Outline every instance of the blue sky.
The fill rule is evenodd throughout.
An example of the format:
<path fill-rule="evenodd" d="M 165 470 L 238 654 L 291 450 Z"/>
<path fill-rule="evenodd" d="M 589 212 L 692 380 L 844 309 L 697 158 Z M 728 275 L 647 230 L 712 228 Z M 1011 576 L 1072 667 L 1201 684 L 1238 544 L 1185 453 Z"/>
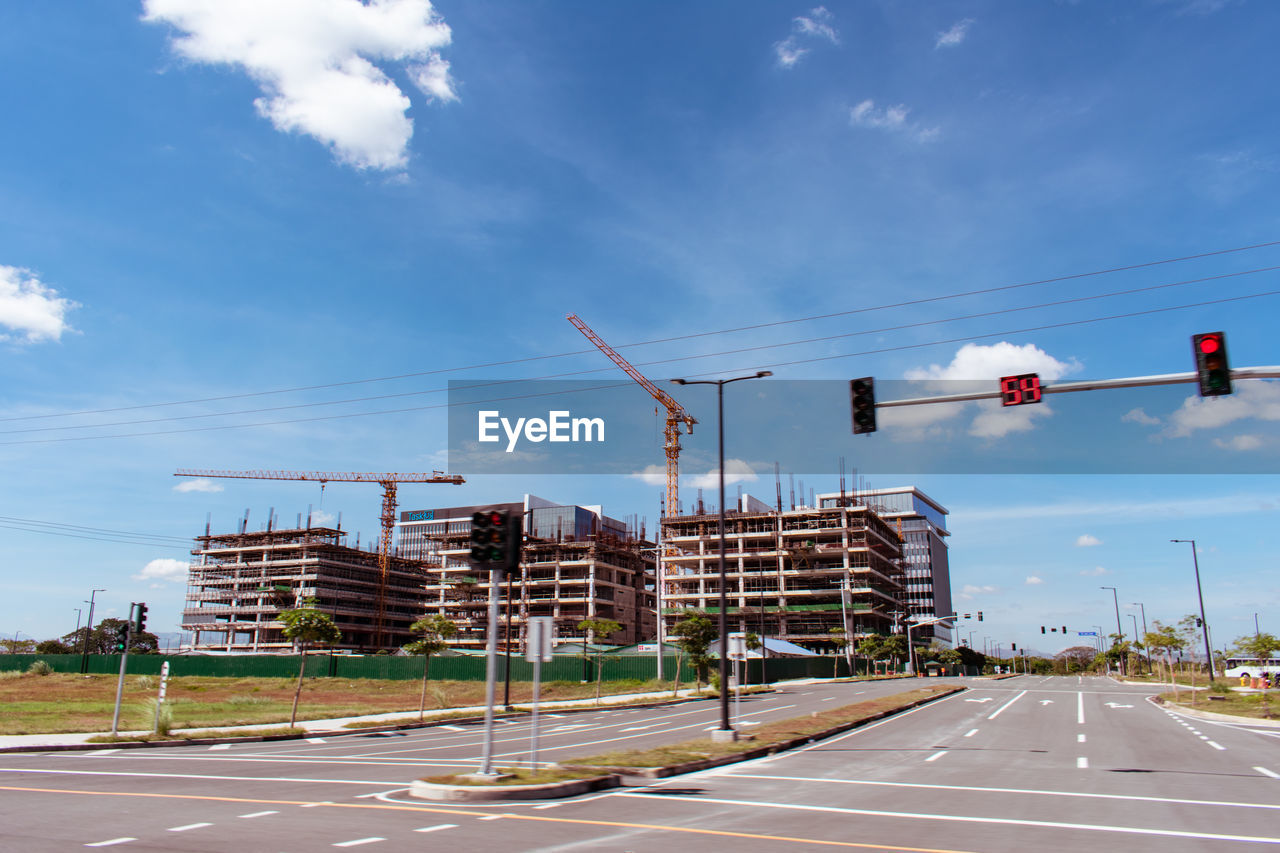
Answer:
<path fill-rule="evenodd" d="M 176 492 L 175 468 L 415 471 L 445 467 L 447 380 L 523 379 L 599 369 L 580 378 L 621 378 L 563 317 L 575 312 L 655 379 L 769 369 L 782 379 L 983 379 L 1036 370 L 1049 381 L 1187 372 L 1191 333 L 1226 329 L 1233 365 L 1276 365 L 1278 194 L 1280 163 L 1274 41 L 1280 10 L 1264 2 L 828 3 L 575 4 L 540 2 L 121 0 L 110 3 L 8 4 L 0 12 L 0 270 L 0 496 L 0 632 L 42 638 L 72 629 L 80 602 L 96 586 L 108 616 L 145 597 L 160 630 L 180 621 L 182 543 L 212 520 L 229 530 L 247 506 L 256 527 L 272 506 L 284 521 L 323 501 L 316 485 L 225 480 Z M 1189 385 L 1155 405 L 1047 405 L 1034 411 L 920 408 L 882 422 L 876 441 L 1051 443 L 1072 421 L 1108 455 L 1113 435 L 1143 427 L 1152 452 L 1175 445 L 1259 474 L 1223 476 L 1029 473 L 1023 476 L 909 476 L 952 511 L 953 587 L 963 606 L 985 610 L 987 634 L 1042 647 L 1040 624 L 1115 625 L 1107 584 L 1167 621 L 1195 609 L 1188 554 L 1168 538 L 1198 538 L 1209 621 L 1222 642 L 1280 618 L 1274 547 L 1278 393 L 1256 380 L 1230 398 L 1200 402 Z M 404 486 L 403 508 L 503 500 L 529 492 L 656 520 L 658 490 L 651 477 L 479 476 L 462 486 Z M 328 486 L 322 509 L 372 539 L 380 501 L 376 486 Z M 678 392 L 704 424 L 688 445 L 686 496 L 707 473 L 714 414 L 706 394 Z M 133 545 L 33 532 L 38 522 L 86 527 L 135 535 Z M 825 470 L 797 473 L 819 490 L 836 488 L 836 458 Z M 853 468 L 870 445 L 832 436 Z M 660 423 L 653 421 L 652 464 L 661 464 Z M 768 495 L 769 476 L 743 487 Z M 877 473 L 872 486 L 907 482 Z"/>

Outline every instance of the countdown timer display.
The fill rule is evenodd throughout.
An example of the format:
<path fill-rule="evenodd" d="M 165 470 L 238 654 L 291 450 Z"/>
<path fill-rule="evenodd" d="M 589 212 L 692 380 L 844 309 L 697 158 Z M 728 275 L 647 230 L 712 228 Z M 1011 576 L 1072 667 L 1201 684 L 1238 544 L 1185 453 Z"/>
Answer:
<path fill-rule="evenodd" d="M 1042 390 L 1039 376 L 1035 373 L 1017 375 L 1001 377 L 1000 382 L 1000 393 L 1003 407 L 1042 402 Z"/>

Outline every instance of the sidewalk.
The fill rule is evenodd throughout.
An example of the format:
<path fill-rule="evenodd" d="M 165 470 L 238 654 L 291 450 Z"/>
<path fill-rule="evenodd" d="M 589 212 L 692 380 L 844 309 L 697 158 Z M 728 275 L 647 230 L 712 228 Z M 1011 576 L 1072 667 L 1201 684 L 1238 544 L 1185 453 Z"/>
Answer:
<path fill-rule="evenodd" d="M 300 720 L 294 725 L 312 736 L 359 733 L 362 729 L 344 728 L 348 723 L 357 722 L 391 724 L 397 722 L 416 723 L 418 714 L 414 709 L 394 712 L 326 719 Z M 105 749 L 120 746 L 114 743 L 88 743 L 92 737 L 109 735 L 109 732 L 80 732 L 0 736 L 0 752 L 10 749 L 30 750 L 34 748 L 85 745 Z M 673 699 L 672 691 L 646 693 L 602 695 L 599 701 L 600 706 L 654 702 Z M 206 727 L 195 729 L 174 729 L 175 734 L 203 731 L 216 731 L 233 736 L 235 732 L 260 731 L 266 729 L 287 727 L 287 721 L 242 726 Z M 424 717 L 428 724 L 435 720 L 461 713 L 483 716 L 485 709 L 483 705 L 427 710 Z M 597 706 L 596 698 L 576 699 L 539 704 L 540 713 L 563 709 L 592 708 Z M 679 697 L 687 698 L 695 694 L 693 687 L 679 690 Z M 517 711 L 529 711 L 533 706 L 528 703 L 512 705 Z M 143 731 L 121 731 L 120 736 L 143 735 L 150 733 Z"/>

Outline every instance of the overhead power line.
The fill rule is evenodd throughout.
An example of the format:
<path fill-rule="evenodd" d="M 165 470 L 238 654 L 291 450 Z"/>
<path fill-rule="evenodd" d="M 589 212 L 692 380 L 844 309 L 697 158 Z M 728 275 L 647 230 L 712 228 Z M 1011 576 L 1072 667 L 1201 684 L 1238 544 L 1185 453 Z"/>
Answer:
<path fill-rule="evenodd" d="M 1112 267 L 1091 271 L 897 302 L 727 328 L 672 336 L 617 345 L 614 349 L 624 349 L 809 322 L 838 317 L 927 304 L 1030 287 L 1076 280 L 1280 246 L 1278 240 L 1170 258 Z M 260 391 L 144 404 L 57 413 L 0 418 L 0 423 L 112 413 L 144 409 L 197 404 L 336 388 L 523 364 L 595 353 L 596 349 L 581 349 L 570 351 L 384 376 Z"/>
<path fill-rule="evenodd" d="M 1099 300 L 1280 270 L 1279 266 L 1274 266 L 1103 293 L 1022 306 L 835 334 L 678 357 L 639 363 L 644 366 L 717 357 L 825 342 L 855 337 L 901 331 Z M 448 392 L 450 387 L 439 387 L 425 390 L 258 408 L 64 426 L 31 427 L 13 430 L 0 430 L 0 435 L 69 431 L 247 415 L 423 396 Z M 455 390 L 468 390 L 530 381 L 564 379 L 608 372 L 614 368 L 606 366 L 517 379 L 483 382 L 461 386 L 454 386 Z"/>
<path fill-rule="evenodd" d="M 734 367 L 733 372 L 807 364 L 987 339 L 1151 315 L 1280 295 L 1280 289 L 1257 293 L 1096 317 L 930 341 L 884 347 L 848 353 Z M 261 427 L 408 413 L 447 408 L 455 404 L 442 403 L 407 408 L 326 415 L 304 418 L 144 432 L 0 442 L 0 446 L 53 443 L 152 436 Z M 558 391 L 546 393 L 493 398 L 481 401 L 468 401 L 469 404 L 544 396 L 566 392 Z M 677 362 L 703 357 L 695 355 L 675 357 L 640 363 L 637 367 Z M 629 386 L 631 383 L 615 383 L 588 389 L 573 389 L 574 391 L 595 390 Z M 718 370 L 688 374 L 692 376 L 712 376 L 726 371 Z M 510 384 L 506 381 L 492 384 Z"/>

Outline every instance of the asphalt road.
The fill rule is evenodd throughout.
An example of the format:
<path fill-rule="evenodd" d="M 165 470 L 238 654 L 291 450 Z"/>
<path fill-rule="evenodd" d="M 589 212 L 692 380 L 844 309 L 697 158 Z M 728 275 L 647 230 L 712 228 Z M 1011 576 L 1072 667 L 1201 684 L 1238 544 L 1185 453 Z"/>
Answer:
<path fill-rule="evenodd" d="M 1151 688 L 1125 686 L 1108 679 L 1021 677 L 997 682 L 961 679 L 971 690 L 790 753 L 631 788 L 557 801 L 454 806 L 435 805 L 406 796 L 406 782 L 419 776 L 475 769 L 479 764 L 481 728 L 473 725 L 444 725 L 412 732 L 210 747 L 0 755 L 0 851 L 61 851 L 96 846 L 169 851 L 294 851 L 323 849 L 517 851 L 677 851 L 732 846 L 735 852 L 785 850 L 1079 851 L 1102 845 L 1117 851 L 1226 850 L 1280 846 L 1280 730 L 1188 720 L 1145 701 Z M 704 700 L 665 707 L 543 715 L 539 758 L 547 760 L 689 739 L 717 726 L 718 705 Z M 778 693 L 743 700 L 741 727 L 900 691 L 910 682 L 792 685 Z M 494 745 L 497 765 L 528 761 L 528 718 L 500 724 Z"/>

